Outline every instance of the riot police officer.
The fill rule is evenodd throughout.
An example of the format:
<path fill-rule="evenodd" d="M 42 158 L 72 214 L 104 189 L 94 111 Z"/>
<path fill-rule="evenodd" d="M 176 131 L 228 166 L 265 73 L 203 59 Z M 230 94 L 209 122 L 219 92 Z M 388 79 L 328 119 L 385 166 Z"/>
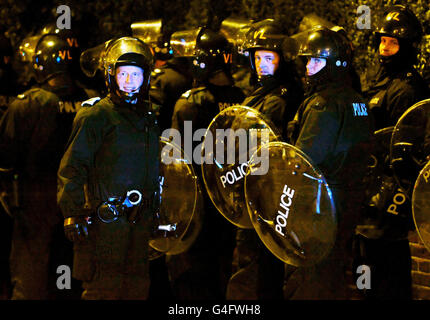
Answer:
<path fill-rule="evenodd" d="M 172 127 L 184 134 L 184 121 L 191 121 L 193 130 L 207 128 L 214 117 L 223 109 L 242 102 L 244 98 L 242 91 L 234 85 L 230 70 L 232 58 L 231 46 L 223 35 L 206 28 L 200 28 L 190 32 L 195 43 L 193 51 L 192 71 L 197 87 L 185 92 L 175 104 L 172 120 Z M 225 297 L 226 284 L 228 279 L 234 240 L 233 233 L 233 228 L 217 211 L 205 190 L 204 193 L 204 217 L 202 229 L 193 246 L 184 254 L 169 257 L 168 266 L 171 279 L 173 292 L 176 297 L 183 299 L 221 299 Z M 200 175 L 202 170 L 196 167 L 196 172 Z M 191 137 L 184 137 L 185 140 Z"/>
<path fill-rule="evenodd" d="M 14 226 L 10 261 L 13 290 L 12 299 L 48 299 L 48 294 L 48 265 L 53 238 L 59 224 L 61 229 L 61 214 L 56 204 L 56 172 L 70 132 L 74 116 L 84 100 L 89 97 L 85 90 L 77 86 L 70 75 L 69 70 L 73 57 L 69 50 L 69 45 L 58 34 L 45 34 L 34 41 L 34 46 L 31 50 L 34 54 L 31 59 L 38 85 L 22 94 L 9 106 L 0 123 L 1 167 L 12 168 L 19 174 L 20 194 L 20 204 L 14 215 Z"/>
<path fill-rule="evenodd" d="M 292 59 L 294 57 L 284 58 L 294 51 L 288 51 L 289 47 L 282 48 L 285 38 L 279 25 L 273 19 L 267 19 L 262 21 L 252 24 L 243 45 L 245 52 L 248 56 L 252 72 L 251 77 L 255 78 L 256 84 L 254 90 L 250 95 L 246 97 L 242 104 L 257 110 L 267 117 L 286 138 L 285 131 L 288 121 L 292 119 L 303 98 L 303 90 Z M 266 249 L 254 230 L 238 229 L 236 236 L 236 243 L 234 269 L 234 273 L 229 281 L 227 299 L 267 299 L 282 298 L 283 263 L 276 258 Z"/>
<path fill-rule="evenodd" d="M 376 124 L 376 129 L 385 128 L 394 125 L 403 113 L 416 102 L 428 97 L 428 89 L 422 78 L 413 66 L 416 62 L 418 52 L 423 32 L 421 24 L 411 10 L 399 4 L 388 9 L 379 23 L 377 30 L 375 33 L 378 55 L 377 67 L 370 69 L 366 76 L 365 82 L 363 85 L 363 92 L 369 100 L 369 106 L 375 118 Z"/>
<path fill-rule="evenodd" d="M 364 264 L 369 265 L 372 273 L 372 290 L 365 291 L 368 298 L 385 299 L 411 299 L 412 286 L 411 271 L 411 260 L 408 239 L 408 231 L 413 229 L 411 209 L 411 202 L 408 200 L 397 207 L 396 214 L 390 213 L 389 207 L 392 203 L 393 197 L 398 193 L 406 199 L 410 199 L 411 192 L 414 182 L 411 176 L 408 190 L 400 189 L 389 162 L 383 159 L 388 157 L 389 151 L 380 146 L 379 151 L 384 154 L 376 154 L 377 158 L 387 162 L 380 166 L 383 171 L 378 173 L 379 179 L 373 184 L 368 196 L 366 211 L 358 228 L 357 245 L 362 253 L 357 258 L 357 264 Z M 374 115 L 376 129 L 380 130 L 394 126 L 405 111 L 415 103 L 430 96 L 428 87 L 425 82 L 414 68 L 422 35 L 422 26 L 411 10 L 404 6 L 397 5 L 387 9 L 378 25 L 375 35 L 378 53 L 378 63 L 373 72 L 368 72 L 363 90 L 369 102 L 370 111 Z"/>
<path fill-rule="evenodd" d="M 159 131 L 148 98 L 150 76 L 153 65 L 153 57 L 149 47 L 136 38 L 124 37 L 109 41 L 102 49 L 98 56 L 103 58 L 100 65 L 104 69 L 108 95 L 103 99 L 98 98 L 87 100 L 76 116 L 66 152 L 63 157 L 58 171 L 59 187 L 57 199 L 64 216 L 64 228 L 67 237 L 74 242 L 74 259 L 73 276 L 83 281 L 83 299 L 147 299 L 149 286 L 148 263 L 148 245 L 155 196 L 158 191 Z M 138 194 L 139 206 L 125 206 L 129 193 Z M 115 200 L 122 202 L 116 206 L 109 202 Z M 90 226 L 88 224 L 88 217 L 92 217 Z"/>
<path fill-rule="evenodd" d="M 338 228 L 336 240 L 334 247 L 328 257 L 311 267 L 286 267 L 285 297 L 293 299 L 347 299 L 347 283 L 345 279 L 346 270 L 350 267 L 351 257 L 349 245 L 364 194 L 361 181 L 367 164 L 367 154 L 371 145 L 372 121 L 366 104 L 361 96 L 352 89 L 348 68 L 351 63 L 350 48 L 337 32 L 324 28 L 318 28 L 310 31 L 305 41 L 300 45 L 299 56 L 307 59 L 307 83 L 313 87 L 312 94 L 302 103 L 295 117 L 296 130 L 292 136 L 292 143 L 310 157 L 314 165 L 321 170 L 331 189 L 336 207 Z"/>

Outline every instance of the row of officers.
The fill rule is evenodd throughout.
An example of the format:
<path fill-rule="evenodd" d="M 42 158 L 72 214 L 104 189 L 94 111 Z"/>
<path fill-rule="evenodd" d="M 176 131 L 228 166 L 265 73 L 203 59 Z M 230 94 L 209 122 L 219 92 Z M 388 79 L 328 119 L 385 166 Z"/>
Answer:
<path fill-rule="evenodd" d="M 400 185 L 387 158 L 387 146 L 373 134 L 394 125 L 410 106 L 430 97 L 429 87 L 414 68 L 423 31 L 420 22 L 408 8 L 397 5 L 387 9 L 375 32 L 377 61 L 361 79 L 353 67 L 353 49 L 344 29 L 314 16 L 311 28 L 291 37 L 286 36 L 276 21 L 268 19 L 218 31 L 202 28 L 181 33 L 167 41 L 161 35 L 138 24 L 132 25 L 135 37 L 116 38 L 81 53 L 80 64 L 86 76 L 93 76 L 94 82 L 78 74 L 76 52 L 79 48 L 70 31 L 49 27 L 27 40 L 27 46 L 20 51 L 23 61 L 30 62 L 23 69 L 34 73 L 37 84 L 19 95 L 3 109 L 0 124 L 0 164 L 4 185 L 18 185 L 19 191 L 8 205 L 3 193 L 2 285 L 4 299 L 180 299 L 184 300 L 237 299 L 350 299 L 357 294 L 364 299 L 412 299 L 411 258 L 407 235 L 414 228 L 410 200 L 399 206 L 394 214 L 387 209 L 399 187 L 409 200 L 417 174 L 409 172 L 402 177 L 407 183 Z M 337 233 L 331 252 L 315 264 L 303 266 L 285 263 L 272 254 L 253 229 L 238 228 L 221 215 L 202 180 L 201 167 L 194 165 L 203 200 L 203 217 L 198 235 L 188 250 L 179 254 L 151 257 L 150 240 L 160 235 L 155 230 L 157 208 L 160 204 L 159 157 L 159 136 L 165 129 L 174 128 L 183 133 L 185 121 L 191 121 L 194 129 L 207 128 L 221 110 L 235 105 L 244 105 L 262 114 L 281 135 L 282 140 L 304 152 L 321 171 L 332 191 L 337 213 Z M 104 209 L 130 190 L 140 190 L 141 205 L 129 209 L 122 203 L 118 206 L 124 213 L 107 222 L 95 214 L 104 204 Z M 371 269 L 371 289 L 359 290 L 349 277 L 362 264 Z M 60 290 L 57 286 L 59 264 L 72 266 L 73 275 L 72 290 Z M 370 157 L 381 159 L 381 170 L 369 178 Z"/>

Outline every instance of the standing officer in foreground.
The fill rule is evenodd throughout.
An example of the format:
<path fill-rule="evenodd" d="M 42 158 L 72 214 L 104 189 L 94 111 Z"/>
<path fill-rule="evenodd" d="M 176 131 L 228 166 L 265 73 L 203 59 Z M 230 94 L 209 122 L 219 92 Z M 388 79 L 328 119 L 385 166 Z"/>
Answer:
<path fill-rule="evenodd" d="M 48 295 L 48 266 L 54 233 L 61 220 L 61 214 L 56 204 L 56 195 L 57 187 L 56 172 L 71 130 L 73 119 L 83 100 L 90 98 L 85 90 L 76 85 L 70 74 L 70 68 L 73 57 L 65 40 L 59 34 L 44 34 L 34 44 L 32 62 L 38 86 L 24 92 L 9 106 L 0 122 L 0 167 L 13 168 L 19 176 L 19 185 L 20 207 L 14 212 L 14 226 L 10 259 L 12 284 L 13 288 L 12 299 L 44 299 L 53 298 Z"/>
<path fill-rule="evenodd" d="M 393 214 L 389 208 L 400 187 L 395 179 L 391 164 L 387 161 L 380 167 L 384 169 L 380 174 L 381 178 L 369 193 L 368 204 L 363 220 L 357 230 L 357 246 L 363 254 L 357 258 L 357 265 L 365 264 L 370 266 L 372 277 L 372 289 L 366 292 L 367 298 L 386 299 L 411 299 L 412 289 L 411 266 L 411 258 L 408 237 L 408 231 L 414 229 L 412 218 L 411 205 L 410 200 L 405 201 L 402 205 L 397 206 L 397 214 Z M 369 102 L 369 108 L 375 119 L 375 130 L 394 126 L 405 111 L 417 102 L 430 97 L 429 90 L 426 84 L 413 66 L 416 62 L 419 46 L 422 36 L 422 26 L 412 11 L 403 6 L 397 5 L 387 9 L 379 24 L 375 34 L 377 41 L 378 63 L 373 72 L 369 72 L 362 89 Z M 401 196 L 410 199 L 415 179 L 410 177 L 410 190 L 400 190 Z M 388 155 L 391 150 L 385 150 L 385 154 L 376 156 L 382 159 Z"/>
<path fill-rule="evenodd" d="M 254 90 L 241 104 L 253 108 L 264 114 L 275 126 L 279 132 L 284 133 L 288 123 L 293 117 L 303 98 L 303 91 L 293 63 L 290 59 L 285 59 L 283 53 L 287 56 L 287 52 L 283 52 L 282 47 L 285 37 L 282 33 L 280 26 L 272 19 L 268 19 L 252 24 L 244 45 L 245 52 L 249 53 L 249 60 L 252 72 L 251 76 L 257 81 Z M 229 281 L 227 299 L 271 299 L 282 298 L 283 263 L 273 256 L 260 240 L 254 229 L 237 229 L 234 267 L 233 274 Z"/>
<path fill-rule="evenodd" d="M 307 83 L 313 87 L 312 93 L 301 105 L 295 117 L 296 129 L 292 136 L 292 143 L 310 157 L 315 166 L 321 170 L 332 192 L 337 211 L 338 227 L 336 241 L 331 253 L 322 261 L 311 267 L 303 267 L 297 268 L 286 265 L 285 297 L 293 299 L 347 299 L 347 285 L 345 274 L 351 262 L 351 256 L 349 246 L 364 194 L 361 182 L 368 162 L 367 158 L 373 125 L 366 104 L 361 96 L 352 89 L 348 69 L 351 63 L 350 48 L 338 33 L 325 28 L 311 30 L 306 40 L 300 47 L 299 56 L 307 59 Z"/>
<path fill-rule="evenodd" d="M 84 103 L 74 122 L 67 149 L 62 159 L 58 173 L 59 182 L 58 203 L 64 215 L 64 225 L 66 236 L 74 242 L 74 259 L 73 276 L 83 281 L 83 299 L 147 299 L 149 285 L 148 262 L 148 244 L 155 204 L 155 195 L 159 190 L 158 178 L 159 172 L 159 131 L 148 98 L 150 75 L 153 65 L 153 57 L 149 47 L 139 40 L 134 38 L 126 37 L 112 40 L 103 47 L 101 66 L 105 72 L 105 78 L 109 94 L 103 99 L 91 99 Z M 92 217 L 90 226 L 87 217 Z M 131 199 L 132 195 L 138 199 Z"/>

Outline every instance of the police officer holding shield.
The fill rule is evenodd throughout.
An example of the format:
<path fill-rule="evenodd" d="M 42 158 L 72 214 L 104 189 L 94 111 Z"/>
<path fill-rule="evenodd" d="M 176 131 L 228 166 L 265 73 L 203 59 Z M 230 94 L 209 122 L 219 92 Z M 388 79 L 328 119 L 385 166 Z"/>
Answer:
<path fill-rule="evenodd" d="M 273 19 L 267 19 L 251 25 L 243 46 L 245 51 L 248 55 L 253 77 L 256 83 L 254 90 L 241 104 L 255 109 L 265 115 L 285 137 L 287 124 L 293 117 L 303 98 L 303 90 L 293 62 L 294 55 L 288 56 L 296 49 L 283 46 L 285 37 L 279 25 Z M 227 299 L 274 299 L 282 297 L 283 263 L 273 256 L 263 245 L 254 230 L 238 229 L 236 235 L 235 259 L 233 266 L 233 274 L 229 281 Z"/>
<path fill-rule="evenodd" d="M 158 179 L 159 171 L 159 131 L 148 98 L 150 75 L 153 65 L 153 57 L 149 47 L 136 38 L 125 37 L 111 40 L 101 47 L 102 65 L 109 94 L 103 99 L 97 98 L 88 100 L 76 116 L 67 149 L 62 159 L 58 172 L 59 186 L 57 199 L 64 216 L 64 227 L 66 235 L 74 244 L 74 257 L 73 276 L 83 281 L 83 299 L 147 299 L 149 284 L 148 263 L 148 244 L 154 213 L 156 194 L 159 189 Z"/>
<path fill-rule="evenodd" d="M 193 51 L 192 70 L 197 87 L 185 92 L 176 103 L 172 119 L 172 128 L 177 129 L 181 132 L 183 139 L 188 139 L 192 137 L 184 137 L 184 121 L 191 121 L 194 130 L 207 128 L 214 117 L 223 109 L 239 103 L 243 101 L 244 95 L 240 89 L 234 85 L 230 70 L 233 57 L 231 47 L 227 40 L 222 34 L 206 28 L 202 28 L 193 31 L 196 35 Z M 233 226 L 222 217 L 212 203 L 206 191 L 202 191 L 204 200 L 204 218 L 201 232 L 194 244 L 186 253 L 175 256 L 169 256 L 167 261 L 173 290 L 175 297 L 182 299 L 224 299 L 227 281 L 230 274 L 231 260 L 234 242 Z M 201 178 L 201 170 L 199 166 L 196 171 Z"/>
<path fill-rule="evenodd" d="M 366 211 L 360 224 L 357 229 L 357 254 L 356 265 L 369 265 L 372 276 L 372 290 L 366 291 L 366 297 L 373 299 L 411 299 L 412 288 L 410 251 L 408 239 L 408 231 L 414 229 L 412 218 L 410 197 L 414 183 L 414 177 L 409 178 L 410 182 L 407 190 L 400 188 L 394 176 L 396 169 L 396 163 L 390 163 L 388 158 L 389 150 L 384 150 L 384 155 L 376 155 L 380 158 L 386 158 L 385 163 L 381 164 L 383 171 L 379 173 L 380 179 L 376 181 L 368 196 Z M 377 41 L 378 59 L 376 68 L 367 74 L 363 87 L 363 91 L 369 102 L 370 111 L 374 115 L 376 129 L 380 130 L 394 126 L 405 111 L 417 102 L 430 97 L 429 88 L 413 66 L 416 62 L 419 46 L 422 36 L 422 26 L 412 11 L 403 5 L 396 5 L 387 9 L 379 22 L 375 36 Z M 393 203 L 395 195 L 406 200 L 397 204 Z"/>
<path fill-rule="evenodd" d="M 335 244 L 329 256 L 314 266 L 297 268 L 286 265 L 285 297 L 289 299 L 347 299 L 346 271 L 351 267 L 350 243 L 363 199 L 364 191 L 361 182 L 368 162 L 366 156 L 370 147 L 371 135 L 374 129 L 367 105 L 359 94 L 352 89 L 348 68 L 351 63 L 351 49 L 337 32 L 324 28 L 318 28 L 310 31 L 305 41 L 300 45 L 299 56 L 306 60 L 306 78 L 308 85 L 313 87 L 312 94 L 301 104 L 294 121 L 289 127 L 292 132 L 292 143 L 310 157 L 314 165 L 321 170 L 332 192 L 337 211 L 338 229 Z"/>

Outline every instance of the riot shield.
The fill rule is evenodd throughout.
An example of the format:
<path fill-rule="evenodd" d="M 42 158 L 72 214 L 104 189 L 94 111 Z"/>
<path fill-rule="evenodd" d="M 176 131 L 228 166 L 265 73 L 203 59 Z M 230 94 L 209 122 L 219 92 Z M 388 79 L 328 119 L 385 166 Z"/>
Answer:
<path fill-rule="evenodd" d="M 199 35 L 203 28 L 196 28 L 198 29 L 187 30 L 174 32 L 171 36 L 170 43 L 171 47 L 173 51 L 173 55 L 176 57 L 190 57 L 195 55 L 196 43 Z"/>
<path fill-rule="evenodd" d="M 417 232 L 420 238 L 427 249 L 430 253 L 430 162 L 428 162 L 421 171 L 417 179 L 413 190 L 412 197 L 412 209 L 413 217 Z"/>
<path fill-rule="evenodd" d="M 430 154 L 430 98 L 419 102 L 410 107 L 399 119 L 394 128 L 391 139 L 390 146 L 390 152 L 391 166 L 398 184 L 406 191 L 411 191 L 420 171 L 427 162 Z M 406 192 L 406 196 L 410 197 L 411 193 Z"/>
<path fill-rule="evenodd" d="M 249 159 L 259 146 L 270 141 L 279 141 L 281 136 L 276 130 L 273 124 L 255 109 L 244 106 L 233 106 L 222 110 L 212 121 L 206 131 L 202 145 L 202 153 L 204 160 L 201 167 L 203 180 L 209 196 L 215 207 L 225 218 L 238 227 L 248 229 L 252 228 L 245 202 L 243 185 Z M 260 155 L 260 166 L 255 168 L 254 174 L 263 174 L 267 166 L 266 155 Z"/>
<path fill-rule="evenodd" d="M 192 228 L 198 228 L 196 221 L 200 221 L 200 217 L 193 219 L 195 215 L 202 214 L 199 210 L 199 204 L 198 181 L 193 169 L 191 161 L 180 148 L 167 140 L 166 138 L 160 137 L 160 171 L 159 178 L 160 186 L 158 203 L 159 207 L 154 218 L 155 232 L 154 236 L 150 241 L 150 246 L 157 251 L 164 253 L 168 253 L 172 250 L 175 254 L 185 251 L 190 245 L 190 235 L 197 231 L 189 229 L 190 224 Z M 189 237 L 183 241 L 182 240 L 185 235 Z"/>
<path fill-rule="evenodd" d="M 226 18 L 221 24 L 220 31 L 233 46 L 236 52 L 240 54 L 244 54 L 243 42 L 244 44 L 247 34 L 253 21 L 252 20 L 232 18 Z"/>
<path fill-rule="evenodd" d="M 390 144 L 391 138 L 394 128 L 393 126 L 381 129 L 374 132 L 373 136 L 374 142 L 373 146 L 373 150 L 369 150 L 370 154 L 370 163 L 368 164 L 366 173 L 363 182 L 366 187 L 367 194 L 370 195 L 376 194 L 379 190 L 380 185 L 384 174 L 389 168 L 389 164 Z"/>
<path fill-rule="evenodd" d="M 269 171 L 264 175 L 252 175 L 254 156 L 250 159 L 249 169 L 252 173 L 245 176 L 245 198 L 251 221 L 258 235 L 267 248 L 278 258 L 288 264 L 295 266 L 307 266 L 312 265 L 320 261 L 329 254 L 335 242 L 337 229 L 336 211 L 330 188 L 327 184 L 320 170 L 313 165 L 309 157 L 300 150 L 293 146 L 283 142 L 272 142 L 261 147 L 261 149 L 267 149 L 269 154 Z"/>
<path fill-rule="evenodd" d="M 113 40 L 109 40 L 93 48 L 88 49 L 82 52 L 80 58 L 80 65 L 82 70 L 87 77 L 94 77 L 98 70 L 104 70 L 104 55 L 109 44 Z"/>
<path fill-rule="evenodd" d="M 162 33 L 162 19 L 158 19 L 156 20 L 148 20 L 136 22 L 131 25 L 132 32 L 132 36 L 141 40 L 152 47 L 154 47 L 158 44 L 158 40 Z"/>

